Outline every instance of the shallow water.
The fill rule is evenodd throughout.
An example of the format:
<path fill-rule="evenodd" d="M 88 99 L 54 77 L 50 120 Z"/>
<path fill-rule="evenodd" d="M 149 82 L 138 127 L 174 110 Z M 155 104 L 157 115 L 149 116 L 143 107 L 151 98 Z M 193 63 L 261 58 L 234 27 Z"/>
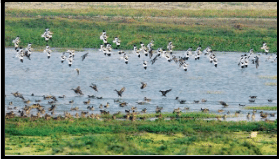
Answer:
<path fill-rule="evenodd" d="M 124 51 L 129 55 L 129 63 L 125 64 L 123 59 L 120 59 L 120 55 L 116 52 L 109 57 L 100 52 L 95 49 L 85 49 L 85 51 L 75 53 L 75 57 L 71 67 L 68 66 L 68 62 L 61 63 L 60 58 L 62 52 L 53 51 L 49 60 L 46 54 L 37 52 L 33 52 L 31 56 L 31 61 L 25 58 L 22 64 L 18 58 L 14 58 L 17 52 L 12 48 L 5 48 L 5 93 L 7 96 L 5 99 L 5 106 L 12 100 L 14 106 L 21 109 L 25 105 L 21 98 L 16 98 L 10 93 L 18 91 L 27 99 L 31 99 L 31 104 L 39 99 L 43 101 L 39 104 L 49 108 L 48 100 L 43 100 L 43 95 L 52 95 L 56 96 L 58 100 L 55 115 L 63 114 L 64 111 L 68 111 L 75 115 L 76 111 L 70 111 L 70 108 L 78 106 L 80 111 L 87 111 L 87 106 L 82 103 L 88 100 L 88 95 L 100 96 L 104 99 L 91 99 L 89 106 L 94 106 L 96 110 L 88 112 L 100 113 L 99 105 L 102 104 L 110 103 L 110 107 L 106 109 L 111 113 L 120 111 L 124 114 L 124 110 L 136 105 L 138 112 L 147 107 L 147 113 L 154 113 L 156 106 L 164 107 L 162 112 L 172 112 L 174 108 L 180 108 L 189 107 L 191 111 L 200 111 L 201 108 L 208 108 L 212 113 L 224 114 L 229 110 L 232 114 L 237 110 L 241 110 L 245 121 L 247 112 L 251 112 L 253 110 L 246 110 L 238 104 L 242 104 L 253 106 L 268 105 L 273 106 L 277 105 L 277 86 L 271 86 L 264 84 L 271 82 L 277 83 L 277 80 L 262 78 L 258 76 L 273 76 L 277 75 L 277 62 L 265 61 L 269 55 L 260 55 L 260 65 L 258 69 L 250 62 L 247 68 L 241 69 L 237 64 L 242 53 L 228 52 L 215 52 L 218 62 L 218 66 L 216 69 L 204 54 L 199 60 L 194 61 L 194 56 L 191 56 L 187 62 L 189 64 L 187 72 L 181 68 L 173 61 L 169 62 L 164 58 L 159 58 L 152 66 L 149 58 L 141 54 L 141 58 L 139 58 L 129 50 Z M 120 90 L 124 85 L 126 89 L 121 98 L 121 100 L 129 103 L 127 107 L 119 107 L 119 103 L 114 103 L 114 99 L 120 99 L 114 89 Z M 71 88 L 75 88 L 79 85 L 85 96 L 77 96 Z M 139 105 L 135 102 L 143 101 L 144 96 L 152 99 L 150 103 L 143 105 Z M 166 90 L 173 89 L 164 98 L 158 90 Z M 257 96 L 255 103 L 249 103 L 249 95 Z M 95 92 L 90 86 L 92 82 L 97 85 L 99 92 Z M 185 51 L 175 51 L 174 56 L 184 56 Z M 268 113 L 275 112 L 275 117 L 267 117 L 271 120 L 277 119 L 277 111 L 263 111 Z M 146 70 L 142 67 L 143 60 L 148 60 L 148 66 Z M 186 100 L 186 104 L 179 104 L 175 97 Z M 229 106 L 224 108 L 219 103 L 219 101 L 225 101 Z M 81 56 L 88 51 L 89 54 L 83 62 Z M 144 90 L 140 89 L 142 82 L 146 82 L 147 86 Z M 80 74 L 78 75 L 74 68 L 80 68 Z M 194 104 L 193 100 L 200 100 L 200 104 Z M 225 113 L 218 113 L 217 109 L 223 109 Z M 63 95 L 67 96 L 63 100 L 57 97 Z M 202 103 L 200 99 L 206 99 L 208 102 Z M 69 100 L 74 100 L 74 104 L 69 104 Z M 271 103 L 266 99 L 274 99 Z M 37 111 L 32 109 L 31 113 L 35 113 Z M 256 120 L 260 118 L 258 113 Z M 35 96 L 30 96 L 33 92 Z M 243 120 L 240 116 L 238 119 Z"/>

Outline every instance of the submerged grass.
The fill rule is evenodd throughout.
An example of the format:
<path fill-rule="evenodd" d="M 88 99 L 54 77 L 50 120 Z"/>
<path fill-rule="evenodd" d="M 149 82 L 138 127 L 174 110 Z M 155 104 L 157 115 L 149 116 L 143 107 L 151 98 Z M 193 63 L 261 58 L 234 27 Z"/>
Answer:
<path fill-rule="evenodd" d="M 140 18 L 135 18 L 128 12 L 138 12 L 133 10 L 127 10 L 127 16 L 131 17 L 130 19 L 109 17 L 103 18 L 102 17 L 93 19 L 80 17 L 76 19 L 72 19 L 67 14 L 73 14 L 73 16 L 77 16 L 91 13 L 86 11 L 74 10 L 57 10 L 53 11 L 35 10 L 5 10 L 6 15 L 5 18 L 5 47 L 13 47 L 12 41 L 17 35 L 21 38 L 20 46 L 25 47 L 31 41 L 33 48 L 45 46 L 46 42 L 40 36 L 47 26 L 53 33 L 53 41 L 49 41 L 50 47 L 75 48 L 98 48 L 102 42 L 99 38 L 102 31 L 106 30 L 109 37 L 107 42 L 111 42 L 115 36 L 119 37 L 121 41 L 120 49 L 133 49 L 134 44 L 140 47 L 139 42 L 148 43 L 153 39 L 155 44 L 154 48 L 162 47 L 166 49 L 168 41 L 172 41 L 175 47 L 174 50 L 186 50 L 190 47 L 197 48 L 200 44 L 203 47 L 211 46 L 213 50 L 222 51 L 236 51 L 247 52 L 252 48 L 257 52 L 263 52 L 260 48 L 263 41 L 267 42 L 271 52 L 277 52 L 277 27 L 271 28 L 266 27 L 262 28 L 255 26 L 244 26 L 239 27 L 232 23 L 221 25 L 200 25 L 199 23 L 188 25 L 181 23 L 166 22 L 160 23 L 150 20 L 146 17 Z M 109 15 L 109 13 L 118 14 L 109 9 L 104 9 L 103 13 L 102 9 L 97 14 Z M 165 13 L 157 15 L 157 10 L 153 17 L 159 16 L 162 17 Z M 137 13 L 148 14 L 148 10 L 144 12 L 140 11 Z M 179 17 L 178 15 L 166 15 L 171 17 L 174 16 Z M 119 11 L 121 16 L 125 11 Z M 43 12 L 47 16 L 41 16 Z M 40 17 L 36 16 L 40 13 Z M 87 15 L 90 17 L 94 15 Z M 221 12 L 217 10 L 216 12 Z M 167 12 L 166 14 L 171 14 Z"/>

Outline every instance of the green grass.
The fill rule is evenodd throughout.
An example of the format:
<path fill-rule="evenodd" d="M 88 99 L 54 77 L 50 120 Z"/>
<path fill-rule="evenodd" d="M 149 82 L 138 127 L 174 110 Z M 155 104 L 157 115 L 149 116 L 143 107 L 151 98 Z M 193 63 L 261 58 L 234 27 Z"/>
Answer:
<path fill-rule="evenodd" d="M 247 106 L 245 107 L 244 108 L 244 109 L 248 109 L 259 110 L 277 110 L 277 106 Z"/>
<path fill-rule="evenodd" d="M 215 10 L 211 9 L 195 10 L 183 10 L 175 9 L 164 11 L 157 9 L 132 9 L 102 8 L 96 8 L 92 9 L 91 8 L 87 9 L 58 9 L 60 10 L 54 9 L 39 9 L 41 10 L 33 9 L 28 10 L 22 9 L 5 9 L 5 15 L 21 17 L 24 16 L 24 17 L 45 16 L 59 16 L 63 17 L 72 16 L 115 16 L 138 17 L 150 16 L 153 17 L 193 17 L 198 18 L 196 17 L 214 18 L 218 17 L 223 18 L 277 18 L 277 10 Z"/>
<path fill-rule="evenodd" d="M 277 154 L 277 120 L 274 122 L 266 122 L 262 121 L 256 122 L 238 121 L 240 122 L 224 121 L 220 122 L 215 120 L 207 121 L 194 119 L 182 120 L 184 119 L 165 121 L 166 120 L 146 121 L 122 121 L 118 120 L 104 121 L 82 118 L 72 120 L 57 121 L 51 120 L 47 121 L 40 119 L 32 122 L 28 119 L 24 119 L 16 117 L 5 121 L 5 153 L 17 155 L 47 154 L 60 155 L 118 155 L 175 155 L 212 155 L 216 154 L 223 155 L 248 155 Z M 251 139 L 247 138 L 251 131 L 258 131 L 258 137 Z M 192 117 L 199 116 L 200 113 L 189 113 L 188 115 Z"/>
<path fill-rule="evenodd" d="M 84 14 L 89 14 L 90 12 L 75 10 L 54 10 L 49 12 L 42 10 L 4 10 L 7 15 L 5 18 L 5 47 L 13 47 L 12 41 L 18 34 L 21 39 L 20 46 L 25 47 L 30 41 L 34 48 L 45 46 L 45 41 L 40 36 L 48 26 L 53 33 L 53 41 L 49 41 L 50 47 L 75 48 L 98 48 L 102 42 L 99 38 L 102 31 L 106 30 L 109 37 L 107 42 L 111 42 L 116 35 L 121 39 L 121 49 L 133 49 L 134 44 L 140 47 L 139 42 L 148 43 L 153 39 L 155 44 L 154 48 L 162 47 L 166 49 L 168 41 L 172 41 L 175 47 L 174 50 L 186 50 L 190 47 L 196 48 L 199 44 L 203 47 L 211 46 L 213 50 L 220 51 L 236 51 L 247 52 L 252 48 L 257 52 L 263 52 L 260 48 L 263 41 L 267 42 L 271 52 L 277 52 L 277 28 L 249 26 L 242 27 L 241 29 L 237 28 L 232 25 L 189 25 L 172 23 L 170 17 L 169 22 L 162 23 L 150 21 L 140 18 L 132 18 L 128 19 L 116 18 L 97 18 L 93 19 L 80 17 L 75 19 L 68 19 L 68 14 L 72 14 L 76 16 Z M 118 14 L 118 9 L 116 13 L 108 9 L 99 9 L 101 14 L 109 15 L 109 13 Z M 135 12 L 135 14 L 152 14 L 148 12 L 140 12 L 133 10 L 127 10 L 128 16 L 133 17 L 129 12 Z M 157 15 L 158 10 L 154 16 L 164 16 L 160 14 Z M 119 11 L 121 15 L 127 12 Z M 167 12 L 167 16 L 174 16 Z M 202 16 L 208 15 L 205 12 Z M 37 17 L 38 13 L 42 17 Z M 191 14 L 195 14 L 194 10 Z M 180 17 L 179 14 L 175 16 Z M 94 15 L 88 15 L 89 17 Z"/>

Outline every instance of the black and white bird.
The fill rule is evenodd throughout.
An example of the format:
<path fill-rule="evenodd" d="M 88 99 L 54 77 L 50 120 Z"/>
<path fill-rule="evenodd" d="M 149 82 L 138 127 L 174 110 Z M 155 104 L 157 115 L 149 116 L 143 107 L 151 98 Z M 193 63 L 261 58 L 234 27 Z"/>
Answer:
<path fill-rule="evenodd" d="M 33 49 L 31 47 L 32 44 L 30 42 L 25 50 L 25 56 L 30 60 L 31 60 L 30 57 Z"/>
<path fill-rule="evenodd" d="M 128 56 L 125 52 L 123 57 L 126 65 L 127 63 L 128 65 Z"/>
<path fill-rule="evenodd" d="M 134 47 L 133 51 L 138 57 L 139 59 L 140 57 L 140 50 L 137 49 L 136 45 L 134 45 Z"/>
<path fill-rule="evenodd" d="M 246 56 L 244 56 L 244 66 L 247 67 L 248 67 L 248 57 Z"/>
<path fill-rule="evenodd" d="M 263 49 L 267 55 L 268 51 L 269 53 L 269 47 L 267 47 L 267 43 L 263 42 L 261 49 Z"/>
<path fill-rule="evenodd" d="M 186 71 L 187 71 L 188 66 L 189 64 L 184 63 L 183 66 L 183 70 Z"/>
<path fill-rule="evenodd" d="M 106 51 L 105 49 L 106 53 L 105 55 L 110 56 L 111 56 L 112 49 L 111 44 L 108 43 L 106 46 Z"/>
<path fill-rule="evenodd" d="M 192 55 L 192 48 L 190 46 L 190 49 L 189 47 L 185 53 L 186 60 L 188 60 L 190 55 Z"/>
<path fill-rule="evenodd" d="M 204 55 L 206 55 L 213 50 L 211 48 L 209 45 L 205 50 L 203 50 Z"/>
<path fill-rule="evenodd" d="M 104 29 L 100 37 L 100 40 L 103 40 L 104 37 L 106 37 L 106 31 Z"/>
<path fill-rule="evenodd" d="M 47 43 L 49 39 L 52 39 L 52 34 L 54 33 L 50 32 L 51 31 L 47 28 L 46 27 L 45 32 L 40 36 L 46 39 L 45 40 Z"/>
<path fill-rule="evenodd" d="M 68 50 L 64 53 L 69 53 L 69 59 L 70 57 L 74 58 L 75 52 L 75 50 Z"/>
<path fill-rule="evenodd" d="M 61 62 L 62 64 L 65 60 L 66 59 L 65 52 L 63 52 L 61 56 Z"/>
<path fill-rule="evenodd" d="M 48 45 L 47 43 L 46 48 L 44 51 L 44 53 L 47 53 L 48 60 L 50 58 L 51 54 L 52 51 L 51 51 L 49 46 Z"/>
<path fill-rule="evenodd" d="M 16 57 L 17 57 L 21 60 L 19 61 L 23 63 L 23 61 L 24 53 L 22 47 L 20 47 L 17 51 L 17 53 Z"/>
<path fill-rule="evenodd" d="M 215 67 L 217 67 L 218 61 L 216 57 L 213 58 L 213 63 Z"/>
<path fill-rule="evenodd" d="M 167 48 L 170 54 L 172 54 L 172 51 L 174 47 L 171 41 L 170 40 L 167 46 Z"/>
<path fill-rule="evenodd" d="M 69 56 L 68 60 L 68 64 L 70 68 L 71 66 L 73 61 L 73 57 L 71 56 Z"/>
<path fill-rule="evenodd" d="M 199 60 L 200 58 L 201 53 L 202 55 L 201 49 L 201 45 L 199 45 L 199 46 L 195 52 L 195 60 Z"/>
<path fill-rule="evenodd" d="M 120 42 L 121 42 L 118 37 L 114 37 L 116 38 L 113 40 L 113 44 L 114 42 L 117 46 L 116 48 L 117 50 L 120 46 Z"/>
<path fill-rule="evenodd" d="M 17 35 L 16 39 L 15 39 L 11 42 L 14 43 L 15 49 L 16 51 L 19 45 L 20 39 L 19 41 L 20 37 L 18 36 Z"/>
<path fill-rule="evenodd" d="M 143 62 L 143 66 L 146 71 L 147 68 L 147 61 L 144 60 Z"/>

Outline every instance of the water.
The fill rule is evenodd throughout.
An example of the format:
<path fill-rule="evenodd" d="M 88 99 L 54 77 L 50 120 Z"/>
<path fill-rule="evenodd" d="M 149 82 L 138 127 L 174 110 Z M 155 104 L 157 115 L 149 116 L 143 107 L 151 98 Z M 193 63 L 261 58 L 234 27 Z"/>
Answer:
<path fill-rule="evenodd" d="M 87 49 L 81 52 L 76 52 L 72 66 L 68 67 L 68 60 L 61 64 L 60 59 L 62 53 L 54 50 L 49 60 L 46 54 L 38 52 L 33 52 L 31 56 L 31 61 L 25 58 L 22 64 L 18 58 L 14 58 L 16 53 L 13 48 L 5 48 L 5 93 L 7 96 L 5 99 L 5 106 L 11 101 L 19 109 L 25 106 L 21 98 L 15 98 L 11 93 L 17 91 L 22 94 L 26 99 L 30 99 L 32 105 L 38 99 L 42 100 L 41 105 L 45 106 L 46 109 L 50 107 L 49 100 L 43 100 L 43 95 L 66 96 L 64 99 L 58 98 L 57 107 L 55 112 L 55 116 L 62 114 L 66 110 L 75 115 L 76 111 L 70 111 L 70 108 L 78 106 L 80 111 L 87 111 L 87 106 L 82 103 L 88 100 L 88 95 L 100 96 L 104 99 L 91 99 L 89 106 L 94 106 L 96 110 L 88 112 L 100 113 L 99 105 L 109 102 L 111 107 L 105 109 L 111 113 L 120 111 L 124 114 L 124 110 L 136 105 L 138 112 L 147 107 L 147 112 L 154 113 L 156 106 L 164 107 L 162 112 L 172 112 L 174 108 L 180 108 L 189 107 L 191 111 L 200 111 L 201 108 L 207 108 L 213 113 L 224 114 L 229 110 L 232 114 L 237 110 L 242 110 L 242 117 L 253 110 L 246 110 L 238 105 L 242 104 L 253 106 L 268 105 L 273 106 L 277 105 L 277 86 L 269 86 L 264 83 L 277 82 L 277 80 L 262 78 L 258 76 L 273 76 L 277 75 L 277 62 L 265 61 L 269 55 L 260 55 L 260 65 L 257 70 L 255 66 L 250 60 L 248 68 L 241 69 L 237 64 L 242 53 L 227 52 L 215 52 L 218 62 L 218 66 L 216 69 L 204 54 L 199 60 L 194 61 L 194 56 L 191 56 L 187 62 L 189 65 L 186 72 L 173 61 L 169 62 L 164 58 L 159 58 L 152 66 L 149 58 L 141 54 L 141 58 L 139 58 L 129 50 L 124 51 L 129 55 L 129 63 L 125 65 L 124 61 L 116 51 L 111 57 L 106 56 L 95 49 Z M 120 99 L 125 102 L 129 103 L 127 107 L 120 107 L 119 104 L 114 102 L 114 99 Z M 77 96 L 72 89 L 80 86 L 84 96 Z M 123 87 L 127 87 L 121 98 L 118 97 L 114 89 L 120 90 Z M 143 105 L 139 105 L 135 102 L 143 101 L 144 97 L 152 99 L 150 103 Z M 166 90 L 173 89 L 164 98 L 158 90 Z M 252 95 L 257 96 L 255 103 L 249 103 L 248 98 Z M 184 56 L 185 51 L 174 51 L 175 56 Z M 95 92 L 90 86 L 92 83 L 96 84 L 99 91 Z M 143 67 L 143 60 L 148 60 L 148 65 L 146 71 Z M 277 111 L 263 111 L 269 113 L 276 112 L 275 117 L 268 117 L 268 119 L 277 119 Z M 219 101 L 225 101 L 229 106 L 224 108 L 219 103 Z M 186 100 L 186 104 L 180 104 L 175 98 Z M 141 82 L 147 82 L 147 87 L 141 90 Z M 87 52 L 89 53 L 83 62 L 81 56 Z M 218 109 L 225 109 L 224 113 L 217 113 Z M 199 105 L 193 103 L 194 100 L 200 100 Z M 78 75 L 75 68 L 80 68 L 80 74 Z M 69 104 L 69 100 L 74 100 L 74 104 Z M 202 103 L 201 100 L 206 98 L 207 102 Z M 271 103 L 266 99 L 274 99 Z M 32 110 L 31 113 L 36 113 L 36 110 Z M 34 92 L 34 96 L 30 95 Z"/>

